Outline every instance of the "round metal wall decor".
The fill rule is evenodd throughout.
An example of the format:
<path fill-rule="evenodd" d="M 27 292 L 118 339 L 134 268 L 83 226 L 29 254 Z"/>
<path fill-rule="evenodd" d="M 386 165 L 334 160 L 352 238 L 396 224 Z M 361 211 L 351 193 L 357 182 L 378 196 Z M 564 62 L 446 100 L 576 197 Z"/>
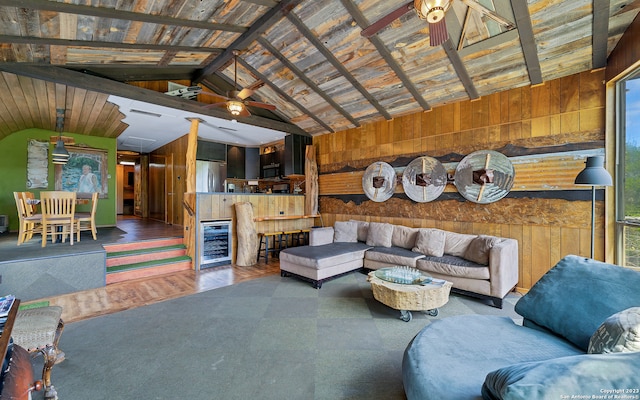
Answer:
<path fill-rule="evenodd" d="M 462 159 L 456 168 L 454 183 L 461 195 L 466 199 L 473 202 L 483 204 L 491 203 L 499 200 L 505 197 L 509 192 L 513 185 L 515 173 L 514 167 L 509 159 L 501 153 L 490 150 L 482 150 L 471 153 Z"/>
<path fill-rule="evenodd" d="M 396 173 L 392 166 L 385 162 L 375 162 L 367 167 L 362 179 L 362 186 L 367 197 L 373 201 L 378 202 L 383 202 L 389 199 L 394 193 L 397 184 Z"/>
<path fill-rule="evenodd" d="M 447 182 L 447 173 L 443 165 L 437 159 L 427 156 L 423 156 L 413 160 L 408 164 L 403 173 L 402 180 L 404 191 L 410 199 L 416 202 L 429 202 L 438 198 L 445 189 Z"/>

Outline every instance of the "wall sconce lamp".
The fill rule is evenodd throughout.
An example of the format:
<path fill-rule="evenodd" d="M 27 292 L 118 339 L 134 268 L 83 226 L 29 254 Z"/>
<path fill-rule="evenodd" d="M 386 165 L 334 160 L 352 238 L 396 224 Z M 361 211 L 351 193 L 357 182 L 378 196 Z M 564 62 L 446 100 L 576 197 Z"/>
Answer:
<path fill-rule="evenodd" d="M 586 166 L 577 176 L 575 180 L 576 185 L 592 186 L 592 208 L 591 231 L 591 258 L 594 258 L 595 223 L 595 186 L 612 186 L 612 177 L 604 167 L 604 156 L 592 156 L 586 158 Z"/>
<path fill-rule="evenodd" d="M 65 109 L 56 109 L 56 131 L 58 131 L 59 135 L 58 139 L 54 148 L 52 152 L 52 160 L 53 164 L 58 164 L 63 165 L 67 163 L 70 156 L 64 145 L 61 135 L 64 127 Z"/>

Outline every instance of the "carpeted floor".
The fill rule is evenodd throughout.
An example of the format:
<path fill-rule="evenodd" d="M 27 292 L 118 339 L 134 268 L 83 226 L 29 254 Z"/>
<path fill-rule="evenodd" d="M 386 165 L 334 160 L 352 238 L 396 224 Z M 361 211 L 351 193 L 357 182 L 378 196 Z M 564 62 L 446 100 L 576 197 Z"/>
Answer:
<path fill-rule="evenodd" d="M 378 303 L 372 296 L 366 275 L 357 272 L 323 284 L 322 290 L 315 290 L 309 284 L 295 279 L 276 276 L 254 280 L 181 298 L 67 325 L 61 339 L 61 348 L 66 354 L 66 360 L 53 368 L 52 379 L 61 400 L 166 399 L 279 399 L 404 399 L 401 375 L 401 363 L 404 349 L 413 336 L 433 319 L 464 314 L 491 314 L 508 316 L 519 320 L 512 307 L 520 296 L 510 294 L 502 311 L 478 300 L 452 295 L 448 304 L 440 308 L 437 318 L 416 311 L 411 322 L 401 322 L 398 312 Z M 42 399 L 42 391 L 32 397 Z"/>

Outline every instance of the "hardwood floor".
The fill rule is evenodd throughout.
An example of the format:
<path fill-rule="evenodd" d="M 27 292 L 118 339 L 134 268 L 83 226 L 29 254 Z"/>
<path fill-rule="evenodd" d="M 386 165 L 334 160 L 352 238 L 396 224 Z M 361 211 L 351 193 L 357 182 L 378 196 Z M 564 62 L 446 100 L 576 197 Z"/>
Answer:
<path fill-rule="evenodd" d="M 63 307 L 62 319 L 67 323 L 117 312 L 166 300 L 197 293 L 245 281 L 279 273 L 279 261 L 276 259 L 266 264 L 262 262 L 251 267 L 225 266 L 203 270 L 198 272 L 192 270 L 154 277 L 112 284 L 101 288 L 71 293 L 23 303 L 28 304 L 48 300 L 50 305 L 58 305 Z M 118 217 L 118 227 L 126 232 L 125 238 L 118 241 L 130 241 L 182 235 L 182 228 L 165 224 L 161 222 L 130 217 Z"/>

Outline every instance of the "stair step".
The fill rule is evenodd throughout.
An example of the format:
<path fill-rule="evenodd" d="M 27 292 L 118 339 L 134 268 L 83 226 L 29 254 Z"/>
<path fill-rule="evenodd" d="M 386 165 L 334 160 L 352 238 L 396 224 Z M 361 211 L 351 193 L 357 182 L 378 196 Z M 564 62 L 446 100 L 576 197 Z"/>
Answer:
<path fill-rule="evenodd" d="M 165 251 L 177 249 L 186 249 L 186 246 L 183 244 L 177 244 L 173 245 L 153 247 L 138 248 L 138 249 L 119 251 L 107 251 L 107 258 L 113 258 L 134 255 L 156 252 L 160 252 Z"/>
<path fill-rule="evenodd" d="M 128 264 L 134 264 L 143 263 L 149 261 L 168 259 L 185 256 L 186 252 L 186 247 L 182 245 L 178 246 L 170 246 L 158 248 L 144 249 L 138 250 L 131 252 L 119 252 L 116 254 L 107 253 L 106 264 L 107 268 Z"/>
<path fill-rule="evenodd" d="M 113 253 L 129 251 L 133 251 L 141 249 L 147 249 L 152 248 L 179 245 L 183 244 L 184 240 L 182 237 L 177 237 L 173 238 L 167 238 L 146 240 L 127 243 L 118 243 L 106 244 L 102 247 L 109 253 Z"/>
<path fill-rule="evenodd" d="M 163 275 L 192 269 L 191 257 L 186 256 L 169 259 L 163 260 L 163 262 L 149 265 L 138 265 L 141 264 L 149 264 L 147 263 L 129 264 L 126 269 L 122 269 L 114 270 L 111 272 L 108 271 L 106 277 L 106 283 L 109 284 L 153 276 Z M 119 266 L 115 268 L 121 268 L 124 266 Z"/>
<path fill-rule="evenodd" d="M 139 269 L 158 266 L 170 263 L 187 261 L 191 262 L 191 258 L 188 256 L 179 256 L 177 257 L 166 258 L 159 260 L 152 260 L 134 263 L 129 264 L 125 264 L 109 267 L 106 268 L 107 274 L 118 272 L 125 270 Z"/>

